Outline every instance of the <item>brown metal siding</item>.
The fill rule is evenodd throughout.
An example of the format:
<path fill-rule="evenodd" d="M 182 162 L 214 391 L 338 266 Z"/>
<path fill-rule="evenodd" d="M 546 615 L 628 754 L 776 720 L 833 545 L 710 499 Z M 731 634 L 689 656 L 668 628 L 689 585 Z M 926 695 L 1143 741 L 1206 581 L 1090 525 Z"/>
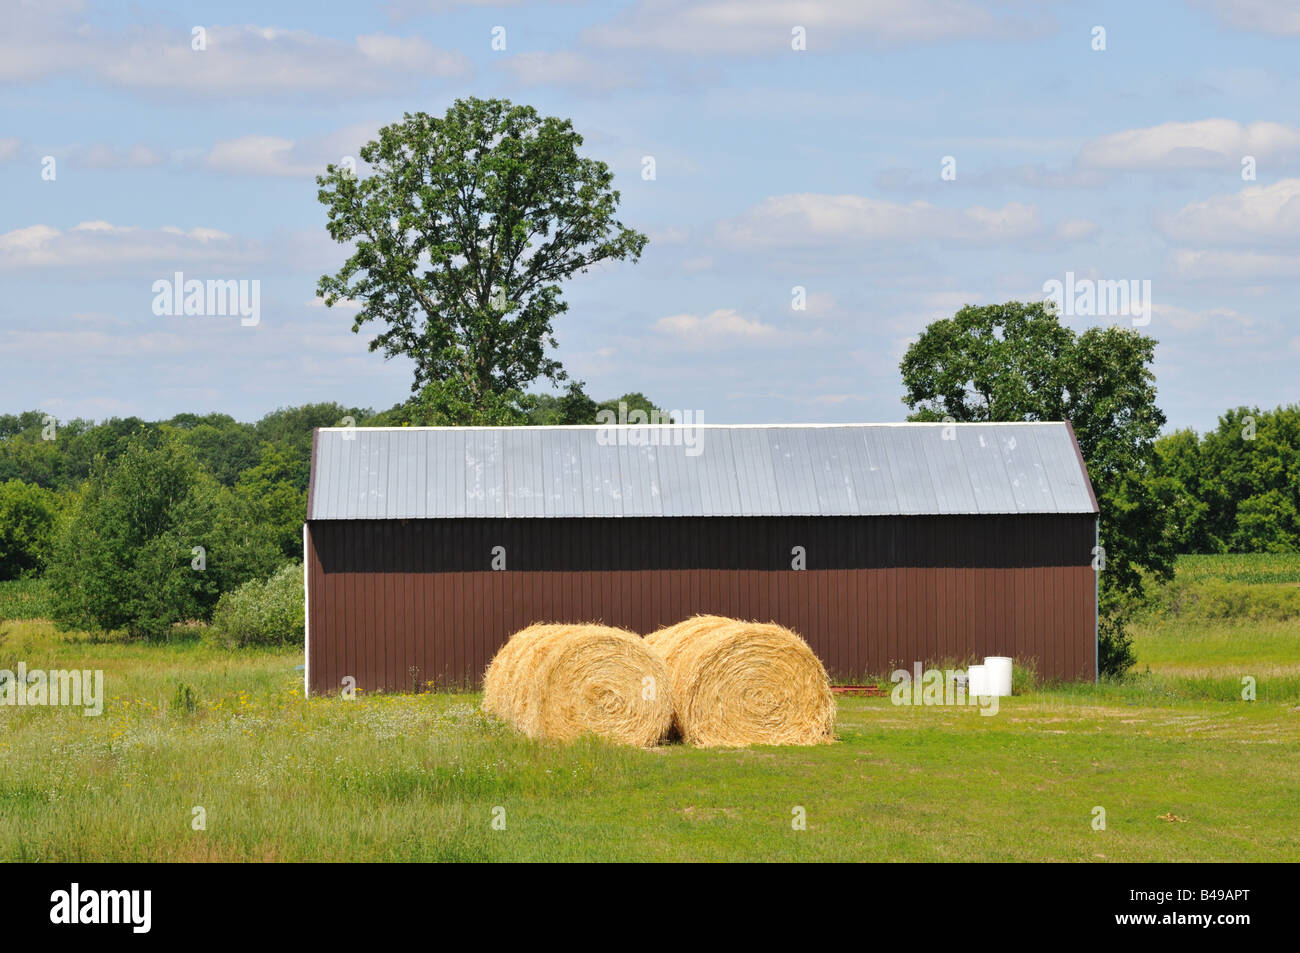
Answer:
<path fill-rule="evenodd" d="M 308 672 L 312 692 L 335 692 L 344 676 L 354 675 L 360 690 L 409 690 L 416 684 L 473 685 L 509 634 L 536 621 L 599 621 L 644 634 L 702 611 L 782 623 L 804 635 L 836 679 L 852 680 L 921 662 L 959 661 L 1000 653 L 1034 661 L 1042 675 L 1066 679 L 1094 678 L 1094 516 L 977 517 L 319 521 L 308 524 L 310 638 Z M 507 571 L 490 570 L 491 548 L 506 546 Z M 807 570 L 789 569 L 793 545 L 807 548 Z"/>

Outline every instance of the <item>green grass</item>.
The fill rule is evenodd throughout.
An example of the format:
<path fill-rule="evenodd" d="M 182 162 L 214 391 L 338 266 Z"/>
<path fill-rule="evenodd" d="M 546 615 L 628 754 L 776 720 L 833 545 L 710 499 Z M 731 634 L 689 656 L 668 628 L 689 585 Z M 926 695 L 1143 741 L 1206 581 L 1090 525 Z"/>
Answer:
<path fill-rule="evenodd" d="M 1046 686 L 1003 702 L 997 715 L 983 718 L 977 708 L 903 708 L 877 698 L 841 698 L 836 745 L 709 752 L 673 745 L 650 751 L 625 750 L 589 738 L 570 745 L 528 741 L 478 710 L 478 695 L 464 693 L 302 699 L 298 653 L 276 650 L 226 651 L 189 636 L 164 644 L 137 644 L 62 633 L 43 621 L 0 622 L 0 666 L 102 668 L 109 698 L 100 718 L 66 708 L 0 708 L 0 860 L 1057 860 L 1061 861 L 1300 860 L 1300 622 L 1245 624 L 1155 618 L 1136 631 L 1138 671 L 1123 682 Z M 1242 676 L 1257 679 L 1257 701 L 1241 700 Z M 190 828 L 195 806 L 206 809 L 206 831 Z M 1092 830 L 1093 808 L 1106 809 L 1107 830 Z M 807 830 L 791 829 L 794 808 L 806 811 Z M 493 830 L 494 808 L 504 808 L 505 830 Z"/>
<path fill-rule="evenodd" d="M 1178 576 L 1191 582 L 1213 579 L 1229 582 L 1239 582 L 1252 584 L 1277 583 L 1300 585 L 1300 554 L 1231 554 L 1227 555 L 1193 555 L 1180 557 L 1177 566 Z"/>
<path fill-rule="evenodd" d="M 51 612 L 48 586 L 43 579 L 0 580 L 0 622 L 11 619 L 33 619 L 48 618 Z"/>

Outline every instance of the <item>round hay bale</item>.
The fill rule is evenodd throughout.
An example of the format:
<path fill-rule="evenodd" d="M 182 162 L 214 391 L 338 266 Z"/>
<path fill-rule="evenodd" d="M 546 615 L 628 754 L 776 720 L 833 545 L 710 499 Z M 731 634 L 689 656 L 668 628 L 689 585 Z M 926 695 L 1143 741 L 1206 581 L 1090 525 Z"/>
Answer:
<path fill-rule="evenodd" d="M 555 624 L 534 624 L 515 633 L 495 655 L 484 673 L 482 709 L 504 719 L 511 720 L 514 704 L 519 699 L 514 684 L 514 676 L 520 659 L 531 650 L 532 644 L 545 635 L 564 626 Z"/>
<path fill-rule="evenodd" d="M 671 726 L 673 709 L 670 682 L 663 660 L 647 648 L 639 635 L 602 625 L 539 625 L 522 631 L 509 641 L 489 669 L 493 684 L 490 709 L 486 675 L 484 707 L 499 715 L 530 737 L 569 740 L 588 732 L 628 745 L 653 746 L 662 740 Z M 506 655 L 515 639 L 520 644 Z"/>
<path fill-rule="evenodd" d="M 675 701 L 674 727 L 686 743 L 702 747 L 738 747 L 756 744 L 777 745 L 811 745 L 833 742 L 836 707 L 824 667 L 805 641 L 792 631 L 778 625 L 741 621 L 715 616 L 697 616 L 646 636 L 649 646 L 664 657 Z"/>

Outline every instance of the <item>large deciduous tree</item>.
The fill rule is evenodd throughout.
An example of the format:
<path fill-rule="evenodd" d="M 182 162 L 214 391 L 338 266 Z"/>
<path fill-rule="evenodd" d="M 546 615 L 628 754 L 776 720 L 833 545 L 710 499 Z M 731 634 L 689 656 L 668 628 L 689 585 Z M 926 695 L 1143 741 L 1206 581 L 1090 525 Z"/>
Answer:
<path fill-rule="evenodd" d="M 1155 476 L 1155 442 L 1166 419 L 1157 406 L 1155 382 L 1151 369 L 1156 341 L 1138 332 L 1117 326 L 1089 328 L 1079 334 L 1061 324 L 1051 304 L 1014 302 L 962 309 L 952 318 L 933 322 L 908 349 L 900 365 L 912 420 L 976 421 L 1071 420 L 1098 497 L 1105 564 L 1101 577 L 1099 644 L 1101 674 L 1123 674 L 1134 661 L 1126 628 L 1144 595 L 1144 574 L 1171 578 L 1176 547 L 1167 526 L 1176 495 L 1174 482 Z"/>
<path fill-rule="evenodd" d="M 371 174 L 361 177 L 346 168 L 331 165 L 318 181 L 332 239 L 353 245 L 354 251 L 337 273 L 321 277 L 317 292 L 330 307 L 347 298 L 361 305 L 352 328 L 357 333 L 370 322 L 384 327 L 370 342 L 371 349 L 412 358 L 415 364 L 414 387 L 431 413 L 465 423 L 508 418 L 524 386 L 542 376 L 554 382 L 566 379 L 561 364 L 547 353 L 555 344 L 553 321 L 566 310 L 559 282 L 602 261 L 638 258 L 648 239 L 614 218 L 620 198 L 606 164 L 578 154 L 583 141 L 567 120 L 539 116 L 534 109 L 504 100 L 459 99 L 441 119 L 419 112 L 385 128 L 359 151 Z"/>

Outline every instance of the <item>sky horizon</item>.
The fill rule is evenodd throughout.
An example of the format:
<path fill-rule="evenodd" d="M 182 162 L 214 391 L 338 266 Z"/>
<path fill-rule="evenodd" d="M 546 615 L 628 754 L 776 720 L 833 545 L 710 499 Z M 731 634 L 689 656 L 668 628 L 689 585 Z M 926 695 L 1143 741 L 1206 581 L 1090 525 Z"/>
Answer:
<path fill-rule="evenodd" d="M 327 236 L 313 178 L 408 112 L 440 113 L 461 96 L 503 97 L 573 121 L 586 155 L 608 163 L 622 197 L 618 219 L 651 237 L 640 263 L 610 262 L 565 283 L 556 355 L 597 401 L 640 390 L 661 407 L 696 412 L 705 423 L 894 422 L 906 417 L 898 360 L 923 327 L 968 305 L 1044 299 L 1052 286 L 1133 291 L 1123 315 L 1093 305 L 1062 320 L 1076 330 L 1118 321 L 1157 339 L 1155 374 L 1168 429 L 1212 430 L 1222 412 L 1242 404 L 1267 409 L 1300 401 L 1300 3 L 1253 0 L 1158 0 L 1135 10 L 1122 3 L 921 0 L 526 2 L 398 0 L 374 5 L 240 2 L 109 5 L 62 0 L 0 0 L 6 31 L 0 38 L 0 414 L 40 408 L 63 419 L 217 413 L 252 421 L 279 407 L 324 401 L 383 410 L 409 396 L 411 364 L 370 353 L 347 308 L 323 308 L 314 289 L 348 254 Z M 258 282 L 258 317 L 158 314 L 156 284 L 177 274 L 202 281 Z"/>

